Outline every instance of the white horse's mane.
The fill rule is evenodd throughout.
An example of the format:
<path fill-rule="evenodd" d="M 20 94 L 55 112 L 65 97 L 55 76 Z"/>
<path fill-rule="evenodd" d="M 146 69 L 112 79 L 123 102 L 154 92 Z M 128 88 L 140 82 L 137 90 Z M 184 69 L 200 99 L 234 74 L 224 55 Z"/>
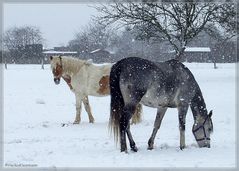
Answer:
<path fill-rule="evenodd" d="M 68 56 L 61 56 L 62 61 L 63 73 L 66 73 L 72 75 L 70 74 L 74 74 L 78 72 L 82 67 L 82 66 L 86 65 L 90 65 L 93 63 L 90 61 L 86 60 L 82 60 L 74 57 Z M 52 61 L 52 65 L 55 66 L 56 66 L 57 63 L 60 64 L 60 60 L 59 56 L 54 56 L 56 57 L 53 57 Z"/>

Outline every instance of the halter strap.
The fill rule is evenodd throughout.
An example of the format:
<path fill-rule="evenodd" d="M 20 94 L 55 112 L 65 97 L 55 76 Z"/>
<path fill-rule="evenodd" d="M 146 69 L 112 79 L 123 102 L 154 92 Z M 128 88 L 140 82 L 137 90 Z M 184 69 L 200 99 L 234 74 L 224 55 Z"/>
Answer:
<path fill-rule="evenodd" d="M 196 137 L 195 134 L 198 130 L 203 129 L 204 137 L 205 138 L 196 138 L 196 141 L 209 140 L 211 139 L 208 137 L 207 138 L 205 127 L 204 127 L 206 122 L 208 118 L 208 116 L 207 116 L 204 121 L 202 125 L 195 129 L 193 131 L 194 136 Z"/>
<path fill-rule="evenodd" d="M 62 66 L 62 56 L 61 55 L 59 56 L 60 62 L 61 68 Z"/>

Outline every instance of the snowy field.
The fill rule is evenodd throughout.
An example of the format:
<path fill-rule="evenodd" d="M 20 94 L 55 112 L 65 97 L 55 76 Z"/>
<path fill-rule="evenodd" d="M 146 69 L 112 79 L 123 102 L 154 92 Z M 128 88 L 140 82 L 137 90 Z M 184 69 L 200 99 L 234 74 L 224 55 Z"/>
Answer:
<path fill-rule="evenodd" d="M 83 107 L 82 116 L 82 121 L 80 125 L 72 125 L 75 115 L 75 99 L 65 82 L 61 81 L 61 85 L 55 85 L 53 81 L 53 77 L 48 65 L 43 71 L 40 65 L 8 65 L 8 69 L 4 71 L 4 163 L 4 167 L 10 168 L 15 167 L 78 167 L 136 167 L 140 168 L 149 167 L 169 168 L 176 167 L 221 167 L 236 167 L 236 147 L 235 84 L 235 64 L 218 64 L 218 69 L 213 69 L 213 64 L 207 64 L 185 63 L 193 73 L 201 88 L 207 105 L 208 110 L 213 110 L 213 116 L 214 132 L 211 138 L 211 148 L 198 148 L 195 140 L 191 131 L 193 123 L 193 117 L 190 109 L 187 115 L 186 126 L 186 149 L 182 151 L 179 148 L 179 141 L 178 118 L 176 109 L 169 109 L 166 114 L 155 140 L 155 149 L 151 151 L 147 151 L 147 143 L 148 139 L 151 134 L 156 113 L 156 109 L 143 107 L 143 120 L 140 124 L 131 126 L 132 133 L 139 149 L 137 153 L 129 152 L 128 154 L 120 153 L 119 145 L 116 146 L 113 138 L 108 131 L 109 107 L 110 97 L 90 97 L 90 102 L 95 120 L 94 124 L 88 123 L 88 117 Z M 62 123 L 67 123 L 67 126 L 62 127 Z"/>

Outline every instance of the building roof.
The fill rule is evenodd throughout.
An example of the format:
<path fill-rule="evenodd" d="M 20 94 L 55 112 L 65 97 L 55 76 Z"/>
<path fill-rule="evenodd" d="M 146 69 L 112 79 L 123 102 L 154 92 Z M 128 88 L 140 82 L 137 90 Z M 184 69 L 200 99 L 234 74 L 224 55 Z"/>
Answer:
<path fill-rule="evenodd" d="M 107 50 L 103 49 L 97 49 L 90 52 L 92 54 L 100 52 L 109 53 L 111 53 Z"/>
<path fill-rule="evenodd" d="M 103 50 L 101 49 L 96 49 L 96 50 L 89 52 L 91 53 L 95 53 Z"/>
<path fill-rule="evenodd" d="M 211 51 L 210 47 L 186 47 L 185 52 L 210 52 Z"/>
<path fill-rule="evenodd" d="M 185 52 L 211 52 L 211 51 L 210 47 L 186 47 Z M 172 51 L 169 52 L 172 53 L 176 51 L 174 50 Z"/>
<path fill-rule="evenodd" d="M 44 51 L 43 54 L 77 54 L 77 52 L 75 51 L 58 51 L 50 50 L 48 51 Z"/>

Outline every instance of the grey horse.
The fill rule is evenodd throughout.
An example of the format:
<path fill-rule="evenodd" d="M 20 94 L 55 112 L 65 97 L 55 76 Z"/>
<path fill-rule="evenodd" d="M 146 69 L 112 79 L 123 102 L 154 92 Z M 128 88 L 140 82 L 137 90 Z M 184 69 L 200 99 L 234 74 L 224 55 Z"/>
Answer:
<path fill-rule="evenodd" d="M 133 114 L 138 104 L 142 104 L 150 107 L 157 108 L 157 113 L 152 134 L 148 141 L 148 148 L 149 150 L 153 149 L 154 141 L 157 132 L 160 127 L 163 118 L 167 108 L 178 108 L 178 113 L 180 136 L 180 149 L 185 148 L 185 124 L 186 114 L 190 105 L 193 114 L 194 122 L 192 131 L 199 147 L 206 147 L 210 148 L 210 135 L 213 130 L 213 126 L 211 117 L 212 115 L 212 110 L 208 113 L 205 102 L 198 84 L 189 69 L 177 60 L 171 60 L 164 62 L 160 62 L 156 63 L 148 60 L 136 57 L 130 57 L 128 58 L 124 58 L 113 65 L 110 74 L 110 92 L 111 96 L 110 117 L 109 125 L 114 134 L 115 140 L 120 140 L 121 152 L 127 152 L 126 137 L 126 133 L 129 140 L 130 146 L 132 151 L 137 152 L 138 150 L 131 134 L 129 121 Z"/>

